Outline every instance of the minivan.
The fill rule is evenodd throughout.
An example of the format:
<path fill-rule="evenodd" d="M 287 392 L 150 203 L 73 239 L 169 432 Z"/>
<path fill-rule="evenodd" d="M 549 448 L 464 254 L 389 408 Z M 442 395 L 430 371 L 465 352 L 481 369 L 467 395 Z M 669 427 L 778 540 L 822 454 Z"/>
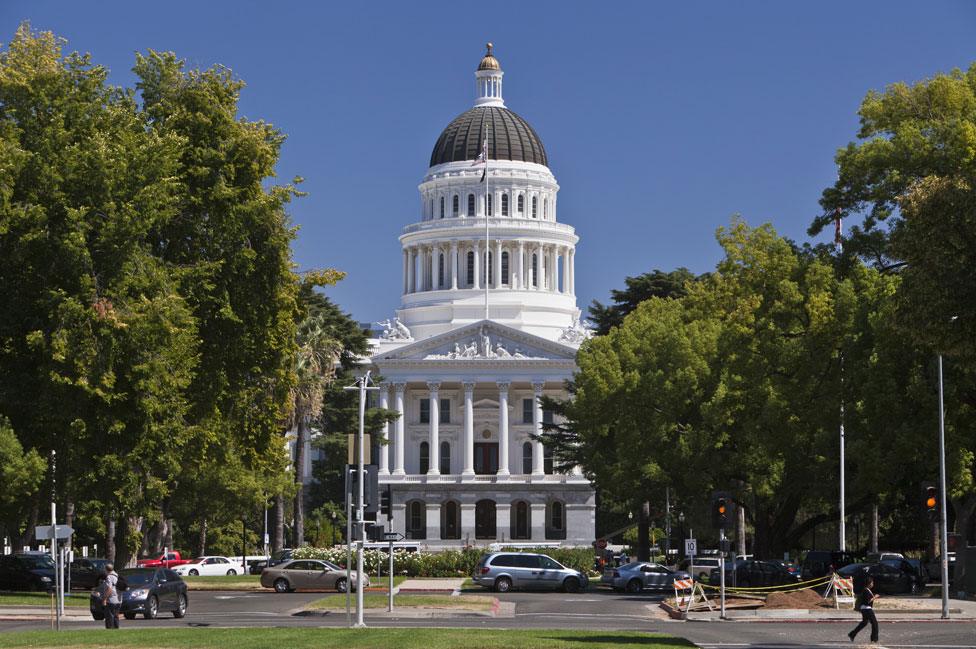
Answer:
<path fill-rule="evenodd" d="M 856 558 L 847 552 L 837 551 L 809 550 L 801 563 L 801 580 L 806 581 L 826 576 L 843 567 L 856 562 Z"/>
<path fill-rule="evenodd" d="M 498 592 L 507 592 L 514 588 L 531 589 L 563 590 L 574 593 L 586 588 L 589 580 L 585 574 L 565 566 L 544 554 L 516 552 L 495 552 L 484 555 L 479 561 L 472 576 L 473 581 L 481 586 L 493 589 Z"/>

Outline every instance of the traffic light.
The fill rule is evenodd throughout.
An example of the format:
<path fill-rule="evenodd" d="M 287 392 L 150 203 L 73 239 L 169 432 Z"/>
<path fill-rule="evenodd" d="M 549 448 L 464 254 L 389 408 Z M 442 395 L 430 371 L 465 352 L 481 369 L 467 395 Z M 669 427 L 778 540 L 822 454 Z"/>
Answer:
<path fill-rule="evenodd" d="M 729 494 L 725 492 L 714 492 L 712 498 L 712 508 L 711 506 L 713 527 L 717 529 L 723 529 L 727 528 L 731 518 L 732 506 L 732 500 Z"/>
<path fill-rule="evenodd" d="M 934 484 L 928 483 L 923 486 L 923 503 L 930 520 L 937 521 L 940 519 L 938 490 Z"/>
<path fill-rule="evenodd" d="M 392 519 L 392 487 L 388 486 L 380 493 L 380 510 L 381 514 L 386 516 L 388 519 Z"/>

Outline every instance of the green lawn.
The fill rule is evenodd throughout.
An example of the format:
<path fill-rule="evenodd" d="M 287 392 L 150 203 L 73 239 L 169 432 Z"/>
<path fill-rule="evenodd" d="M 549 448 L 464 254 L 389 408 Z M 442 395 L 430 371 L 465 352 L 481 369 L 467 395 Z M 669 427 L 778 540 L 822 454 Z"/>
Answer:
<path fill-rule="evenodd" d="M 243 591 L 256 590 L 254 591 L 267 590 L 260 585 L 260 575 L 249 575 L 227 576 L 183 576 L 189 590 L 210 590 L 221 591 L 226 590 Z M 370 576 L 372 588 L 385 590 L 388 583 L 388 578 L 384 577 L 378 581 L 375 576 Z M 408 577 L 400 576 L 394 576 L 394 582 L 395 586 L 403 582 Z"/>
<path fill-rule="evenodd" d="M 120 647 L 151 647 L 155 649 L 187 649 L 229 647 L 236 649 L 265 649 L 269 647 L 287 647 L 291 649 L 455 649 L 460 646 L 469 649 L 612 649 L 629 646 L 645 649 L 672 649 L 676 647 L 695 647 L 692 643 L 676 637 L 632 632 L 611 632 L 521 629 L 516 630 L 395 628 L 346 629 L 342 628 L 258 628 L 124 629 L 117 631 L 87 629 L 83 631 L 44 632 L 13 632 L 0 634 L 0 648 L 71 649 L 83 647 L 105 649 Z"/>
<path fill-rule="evenodd" d="M 0 592 L 0 607 L 10 605 L 26 605 L 50 607 L 54 597 L 47 593 L 37 592 Z M 88 594 L 82 594 L 65 595 L 65 606 L 74 607 L 87 607 L 89 600 Z"/>
<path fill-rule="evenodd" d="M 394 596 L 394 607 L 434 608 L 485 611 L 491 610 L 495 603 L 495 599 L 491 597 L 472 595 L 453 596 L 449 595 L 419 595 L 408 594 Z M 323 598 L 309 603 L 305 609 L 345 609 L 346 596 L 342 595 L 330 595 Z M 364 596 L 364 607 L 369 608 L 385 608 L 388 604 L 388 596 L 384 594 L 366 592 Z M 355 607 L 355 598 L 353 593 L 352 602 Z"/>

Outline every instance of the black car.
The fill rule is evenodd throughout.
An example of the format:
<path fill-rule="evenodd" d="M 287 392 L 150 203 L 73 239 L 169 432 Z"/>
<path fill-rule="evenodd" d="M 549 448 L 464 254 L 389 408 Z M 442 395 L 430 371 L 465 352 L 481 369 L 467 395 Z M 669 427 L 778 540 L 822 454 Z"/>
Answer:
<path fill-rule="evenodd" d="M 264 567 L 272 567 L 284 563 L 293 559 L 293 549 L 286 548 L 273 553 L 267 561 L 266 565 L 262 567 L 262 571 Z"/>
<path fill-rule="evenodd" d="M 105 574 L 105 565 L 109 563 L 108 559 L 100 558 L 96 558 L 85 557 L 75 559 L 70 565 L 70 584 L 71 588 L 90 590 L 96 587 Z"/>
<path fill-rule="evenodd" d="M 188 601 L 186 584 L 179 575 L 169 569 L 161 568 L 130 568 L 119 571 L 120 576 L 124 577 L 128 588 L 122 592 L 122 600 L 121 611 L 127 619 L 133 619 L 140 613 L 147 619 L 155 619 L 160 612 L 172 612 L 175 618 L 183 618 L 187 611 Z M 95 620 L 104 620 L 104 609 L 102 605 L 100 591 L 94 590 L 90 597 L 90 611 Z"/>
<path fill-rule="evenodd" d="M 744 588 L 795 584 L 799 581 L 796 575 L 778 562 L 755 560 L 739 561 L 734 571 L 727 568 L 726 585 Z M 711 571 L 708 582 L 712 585 L 720 585 L 720 570 L 716 568 Z"/>
<path fill-rule="evenodd" d="M 893 594 L 914 593 L 918 592 L 917 582 L 914 576 L 899 569 L 884 563 L 869 564 L 861 563 L 846 565 L 835 572 L 842 577 L 854 579 L 852 585 L 855 593 L 859 593 L 864 587 L 868 576 L 873 577 L 875 584 L 874 592 L 881 594 Z"/>
<path fill-rule="evenodd" d="M 841 568 L 856 562 L 855 557 L 847 552 L 833 551 L 812 550 L 807 552 L 801 564 L 801 580 L 807 581 L 827 576 Z"/>
<path fill-rule="evenodd" d="M 268 559 L 262 560 L 254 560 L 248 561 L 248 574 L 253 575 L 260 575 L 264 568 L 268 566 Z"/>
<path fill-rule="evenodd" d="M 0 590 L 21 591 L 51 591 L 55 585 L 55 565 L 50 556 L 45 554 L 15 554 L 0 556 Z"/>
<path fill-rule="evenodd" d="M 880 562 L 900 570 L 912 576 L 916 583 L 916 591 L 921 591 L 925 587 L 929 580 L 929 575 L 923 563 L 917 559 L 887 559 Z"/>

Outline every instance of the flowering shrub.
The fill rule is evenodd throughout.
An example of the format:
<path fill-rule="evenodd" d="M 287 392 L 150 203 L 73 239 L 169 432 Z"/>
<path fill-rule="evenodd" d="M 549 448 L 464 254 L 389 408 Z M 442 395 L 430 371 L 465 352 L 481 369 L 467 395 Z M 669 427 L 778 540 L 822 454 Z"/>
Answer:
<path fill-rule="evenodd" d="M 479 560 L 489 551 L 483 548 L 471 548 L 462 550 L 447 550 L 439 552 L 410 552 L 398 549 L 394 550 L 394 574 L 414 577 L 467 577 L 472 575 Z M 593 551 L 589 548 L 517 548 L 510 551 L 540 552 L 547 555 L 566 566 L 586 573 L 593 565 Z M 346 548 L 342 546 L 327 548 L 319 548 L 304 546 L 295 550 L 293 555 L 294 559 L 323 559 L 345 568 L 346 556 Z M 375 573 L 379 564 L 385 573 L 388 564 L 388 554 L 384 551 L 367 548 L 364 552 L 364 569 L 370 573 Z M 355 551 L 352 556 L 355 565 Z"/>

